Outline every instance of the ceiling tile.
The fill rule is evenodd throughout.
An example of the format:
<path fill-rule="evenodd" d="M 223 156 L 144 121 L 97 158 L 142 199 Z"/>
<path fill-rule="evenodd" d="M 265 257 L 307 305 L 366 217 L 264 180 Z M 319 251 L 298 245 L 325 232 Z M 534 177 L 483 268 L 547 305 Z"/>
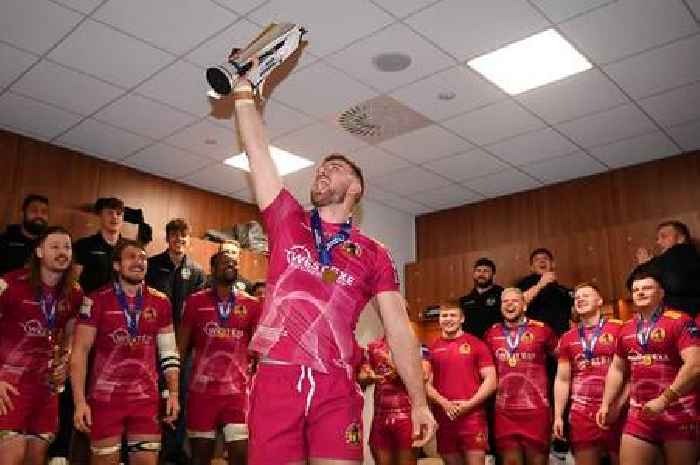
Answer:
<path fill-rule="evenodd" d="M 279 103 L 270 98 L 266 103 L 263 115 L 268 136 L 271 139 L 294 130 L 299 129 L 314 122 L 311 118 L 285 105 Z"/>
<path fill-rule="evenodd" d="M 700 47 L 700 35 L 675 42 L 671 44 L 637 55 L 605 67 L 605 71 L 633 98 L 640 98 L 691 82 L 700 80 L 700 60 L 698 59 Z"/>
<path fill-rule="evenodd" d="M 212 159 L 218 161 L 222 161 L 241 152 L 238 138 L 232 128 L 228 129 L 216 124 L 208 119 L 203 120 L 191 126 L 186 128 L 167 138 L 162 142 L 185 149 Z"/>
<path fill-rule="evenodd" d="M 43 54 L 74 27 L 84 16 L 76 13 L 54 3 L 44 0 L 8 0 L 0 2 L 0 40 L 8 42 L 20 48 L 39 54 Z"/>
<path fill-rule="evenodd" d="M 590 150 L 591 154 L 612 168 L 619 168 L 637 164 L 672 155 L 678 153 L 678 149 L 675 145 L 667 136 L 660 132 L 654 132 L 648 134 L 623 140 L 610 144 L 594 148 Z"/>
<path fill-rule="evenodd" d="M 34 63 L 38 59 L 32 55 L 1 43 L 0 44 L 0 62 L 2 65 L 0 68 L 0 89 L 1 89 L 8 85 L 18 77 Z"/>
<path fill-rule="evenodd" d="M 186 59 L 202 67 L 207 67 L 224 62 L 233 48 L 237 47 L 241 48 L 247 44 L 261 32 L 262 28 L 251 22 L 245 19 L 241 18 L 225 30 L 221 32 L 197 48 L 186 56 Z"/>
<path fill-rule="evenodd" d="M 103 0 L 50 0 L 68 7 L 79 11 L 83 13 L 88 14 L 92 12 L 95 8 L 101 4 Z"/>
<path fill-rule="evenodd" d="M 581 14 L 610 3 L 617 0 L 531 0 L 533 4 L 540 8 L 547 17 L 555 23 L 563 21 L 577 15 Z"/>
<path fill-rule="evenodd" d="M 385 190 L 401 195 L 409 195 L 421 191 L 443 187 L 451 183 L 446 179 L 419 167 L 409 167 L 375 179 L 375 183 L 381 186 Z"/>
<path fill-rule="evenodd" d="M 367 186 L 367 199 L 377 202 L 394 209 L 411 214 L 419 214 L 426 213 L 434 209 L 426 205 L 395 194 L 387 191 L 383 189 L 376 184 L 371 184 Z"/>
<path fill-rule="evenodd" d="M 587 71 L 527 92 L 516 97 L 523 104 L 551 124 L 557 123 L 581 117 L 585 115 L 612 108 L 618 105 L 629 102 L 626 96 L 617 88 L 613 82 L 597 69 L 592 69 Z"/>
<path fill-rule="evenodd" d="M 130 94 L 118 100 L 94 115 L 94 119 L 155 139 L 160 139 L 195 121 L 197 118 L 189 114 L 181 112 L 165 105 L 135 94 Z"/>
<path fill-rule="evenodd" d="M 288 190 L 303 193 L 302 198 L 309 197 L 310 190 L 315 174 L 316 166 L 314 165 L 293 173 L 291 173 L 283 177 L 283 181 L 284 185 Z"/>
<path fill-rule="evenodd" d="M 246 188 L 239 191 L 231 193 L 230 197 L 240 200 L 247 203 L 254 204 L 256 203 L 256 199 L 254 194 L 250 188 Z"/>
<path fill-rule="evenodd" d="M 214 164 L 192 174 L 182 178 L 183 181 L 201 188 L 221 193 L 228 193 L 240 191 L 249 187 L 249 177 L 247 173 L 241 170 L 221 164 Z"/>
<path fill-rule="evenodd" d="M 697 18 L 700 18 L 700 0 L 687 0 L 687 2 Z"/>
<path fill-rule="evenodd" d="M 558 129 L 583 147 L 592 147 L 609 143 L 629 137 L 639 135 L 657 130 L 653 122 L 637 108 L 631 105 L 624 105 L 608 111 L 588 116 L 558 125 Z"/>
<path fill-rule="evenodd" d="M 84 121 L 54 141 L 57 145 L 63 145 L 80 151 L 88 155 L 111 160 L 120 160 L 151 143 L 150 139 L 101 123 L 91 119 Z"/>
<path fill-rule="evenodd" d="M 681 125 L 668 129 L 668 131 L 671 136 L 685 151 L 700 150 L 700 119 L 686 124 Z"/>
<path fill-rule="evenodd" d="M 420 164 L 427 161 L 445 157 L 454 154 L 463 152 L 474 148 L 472 144 L 442 128 L 436 125 L 432 125 L 402 135 L 386 141 L 378 145 L 379 146 L 413 163 Z"/>
<path fill-rule="evenodd" d="M 414 194 L 408 198 L 427 205 L 436 209 L 445 209 L 476 202 L 483 199 L 482 196 L 459 185 L 450 185 L 445 187 L 433 190 L 426 191 Z"/>
<path fill-rule="evenodd" d="M 403 24 L 395 24 L 355 43 L 349 47 L 327 58 L 334 65 L 345 70 L 365 83 L 381 91 L 387 91 L 408 83 L 441 69 L 447 68 L 455 64 L 454 60 L 429 43 Z M 405 54 L 412 58 L 409 67 L 399 72 L 382 72 L 374 65 L 374 59 L 377 55 L 388 52 L 397 52 Z"/>
<path fill-rule="evenodd" d="M 536 131 L 488 146 L 489 150 L 506 161 L 516 165 L 523 165 L 546 159 L 557 157 L 572 153 L 578 151 L 578 147 L 570 141 L 562 136 L 551 128 L 547 128 Z"/>
<path fill-rule="evenodd" d="M 606 167 L 596 160 L 583 152 L 579 152 L 574 154 L 533 163 L 522 167 L 523 170 L 547 184 L 562 182 L 576 178 L 588 176 L 606 171 Z"/>
<path fill-rule="evenodd" d="M 383 176 L 387 174 L 410 166 L 404 159 L 397 157 L 377 147 L 371 146 L 366 146 L 350 154 L 350 158 L 362 169 L 364 177 L 368 179 Z"/>
<path fill-rule="evenodd" d="M 181 54 L 191 49 L 212 35 L 237 19 L 237 15 L 209 1 L 193 0 L 181 0 L 174 2 L 167 0 L 150 0 L 146 2 L 139 0 L 110 0 L 95 12 L 91 17 L 105 22 L 119 29 L 142 39 L 160 48 L 175 54 Z M 229 50 L 222 50 L 222 55 L 226 54 Z"/>
<path fill-rule="evenodd" d="M 171 56 L 142 42 L 96 22 L 89 20 L 84 23 L 54 50 L 50 53 L 49 58 L 122 87 L 131 87 L 143 80 L 172 60 Z M 103 47 L 95 44 L 103 44 Z"/>
<path fill-rule="evenodd" d="M 6 91 L 0 98 L 0 125 L 7 127 L 19 129 L 40 137 L 44 140 L 54 137 L 80 121 L 81 117 L 77 115 Z"/>
<path fill-rule="evenodd" d="M 213 163 L 212 160 L 201 157 L 181 149 L 164 144 L 159 143 L 149 146 L 126 159 L 125 158 L 124 163 L 130 166 L 169 178 L 179 178 L 191 173 Z"/>
<path fill-rule="evenodd" d="M 509 167 L 491 155 L 480 149 L 476 149 L 468 152 L 430 162 L 424 165 L 428 169 L 442 175 L 455 182 L 471 179 L 504 170 Z"/>
<path fill-rule="evenodd" d="M 418 10 L 426 7 L 441 0 L 373 0 L 373 2 L 389 11 L 396 16 L 402 18 Z"/>
<path fill-rule="evenodd" d="M 544 123 L 510 100 L 506 100 L 486 107 L 451 119 L 444 122 L 444 126 L 480 145 L 485 145 L 543 127 Z"/>
<path fill-rule="evenodd" d="M 519 40 L 547 28 L 549 22 L 523 0 L 445 0 L 408 18 L 406 22 L 432 40 L 439 46 L 459 59 L 464 60 L 492 51 L 508 43 Z"/>
<path fill-rule="evenodd" d="M 698 82 L 648 98 L 641 100 L 640 104 L 649 115 L 660 124 L 665 127 L 678 125 L 693 120 L 700 118 L 700 82 Z"/>
<path fill-rule="evenodd" d="M 457 66 L 428 77 L 395 91 L 390 95 L 398 100 L 435 121 L 441 121 L 477 108 L 506 98 L 505 94 L 471 70 L 463 66 Z M 443 100 L 437 97 L 441 93 L 454 93 L 454 98 L 447 100 Z"/>
<path fill-rule="evenodd" d="M 273 92 L 272 96 L 276 99 L 293 107 L 301 109 L 306 113 L 320 118 L 345 111 L 350 106 L 367 100 L 378 95 L 373 90 L 352 79 L 335 69 L 322 62 L 317 62 L 287 77 Z"/>
<path fill-rule="evenodd" d="M 82 115 L 90 115 L 99 108 L 123 94 L 123 90 L 114 86 L 86 75 L 50 62 L 46 60 L 42 60 L 17 82 L 12 89 L 17 92 L 43 101 Z"/>
<path fill-rule="evenodd" d="M 366 0 L 355 0 L 351 2 L 340 0 L 325 0 L 320 2 L 316 0 L 299 0 L 292 2 L 285 0 L 273 0 L 254 12 L 250 17 L 261 25 L 266 25 L 272 22 L 293 22 L 301 25 L 309 30 L 309 50 L 316 55 L 324 55 L 337 50 L 362 37 L 394 21 L 392 17 Z"/>
<path fill-rule="evenodd" d="M 478 178 L 465 182 L 464 185 L 489 197 L 495 197 L 528 190 L 542 186 L 541 184 L 530 177 L 514 169 L 510 169 L 501 172 Z"/>
<path fill-rule="evenodd" d="M 698 31 L 698 26 L 680 0 L 621 0 L 559 25 L 561 29 L 578 47 L 580 51 L 599 64 L 605 64 L 621 58 L 671 41 Z"/>
<path fill-rule="evenodd" d="M 161 71 L 137 88 L 136 92 L 168 104 L 195 115 L 202 116 L 209 114 L 212 109 L 206 93 L 208 89 L 204 71 L 193 65 L 180 60 Z"/>
<path fill-rule="evenodd" d="M 317 123 L 272 140 L 272 144 L 278 147 L 313 161 L 318 161 L 324 157 L 334 152 L 347 153 L 366 145 L 362 140 L 345 132 L 339 128 L 322 123 Z"/>

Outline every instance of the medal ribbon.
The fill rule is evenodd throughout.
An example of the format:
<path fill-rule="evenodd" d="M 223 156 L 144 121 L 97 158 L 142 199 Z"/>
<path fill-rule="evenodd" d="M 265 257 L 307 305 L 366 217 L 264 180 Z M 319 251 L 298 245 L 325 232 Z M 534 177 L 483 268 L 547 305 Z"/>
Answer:
<path fill-rule="evenodd" d="M 650 323 L 648 326 L 640 315 L 637 322 L 636 331 L 637 340 L 645 354 L 648 350 L 649 338 L 659 319 L 661 315 L 660 307 L 655 310 L 650 319 Z"/>
<path fill-rule="evenodd" d="M 311 225 L 315 241 L 315 245 L 319 255 L 319 259 L 324 268 L 332 265 L 331 251 L 336 247 L 344 242 L 349 238 L 352 225 L 352 218 L 350 217 L 346 222 L 342 224 L 339 231 L 333 235 L 330 239 L 326 241 L 323 234 L 321 219 L 317 209 L 313 209 L 311 213 Z"/>
<path fill-rule="evenodd" d="M 46 326 L 50 333 L 55 327 L 56 314 L 56 310 L 59 298 L 54 296 L 50 293 L 46 293 L 40 288 L 39 295 L 39 299 L 40 307 L 46 322 Z"/>
<path fill-rule="evenodd" d="M 505 338 L 506 343 L 509 356 L 513 356 L 514 353 L 517 349 L 520 343 L 522 335 L 523 335 L 527 327 L 528 320 L 525 317 L 522 322 L 518 326 L 514 339 L 511 338 L 510 331 L 507 327 L 505 323 L 502 324 L 502 331 Z"/>
<path fill-rule="evenodd" d="M 601 317 L 598 323 L 595 327 L 592 334 L 589 345 L 585 335 L 585 328 L 583 322 L 579 323 L 578 329 L 578 333 L 580 341 L 583 351 L 585 357 L 587 361 L 591 361 L 594 355 L 594 350 L 598 339 L 602 333 L 602 329 L 605 323 L 605 319 Z"/>
<path fill-rule="evenodd" d="M 114 286 L 115 293 L 119 304 L 124 314 L 127 324 L 127 329 L 130 337 L 137 337 L 139 331 L 138 326 L 141 313 L 143 309 L 144 299 L 143 292 L 140 286 L 137 292 L 134 308 L 130 305 L 129 306 L 128 298 L 119 282 L 115 281 Z"/>
<path fill-rule="evenodd" d="M 224 326 L 226 321 L 229 319 L 232 310 L 236 302 L 236 298 L 234 290 L 232 289 L 225 303 L 219 299 L 218 294 L 216 288 L 213 288 L 212 290 L 214 298 L 216 304 L 217 312 L 219 319 L 221 325 Z"/>

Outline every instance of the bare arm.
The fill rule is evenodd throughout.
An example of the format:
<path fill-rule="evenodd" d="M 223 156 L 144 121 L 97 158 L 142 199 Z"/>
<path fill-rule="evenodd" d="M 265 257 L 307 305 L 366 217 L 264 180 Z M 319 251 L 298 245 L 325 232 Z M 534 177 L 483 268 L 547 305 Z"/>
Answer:
<path fill-rule="evenodd" d="M 680 352 L 681 357 L 684 362 L 670 387 L 673 391 L 681 397 L 691 393 L 696 386 L 700 383 L 700 347 L 687 347 Z"/>
<path fill-rule="evenodd" d="M 269 206 L 279 193 L 282 188 L 282 182 L 270 153 L 269 144 L 261 115 L 256 106 L 252 96 L 252 88 L 246 79 L 240 79 L 234 90 L 235 113 L 238 130 L 244 150 L 248 157 L 255 193 L 259 208 L 262 210 Z M 236 98 L 236 95 L 244 96 Z"/>
<path fill-rule="evenodd" d="M 186 359 L 188 352 L 189 354 L 191 339 L 191 327 L 184 325 L 180 325 L 180 328 L 176 335 L 178 352 L 179 352 L 183 360 Z"/>
<path fill-rule="evenodd" d="M 387 291 L 377 294 L 377 300 L 379 307 L 379 312 L 382 319 L 388 344 L 393 355 L 394 363 L 399 374 L 404 383 L 412 404 L 412 414 L 414 447 L 419 447 L 428 442 L 435 432 L 436 424 L 428 408 L 425 390 L 424 377 L 418 342 L 410 327 L 403 297 L 396 291 Z"/>
<path fill-rule="evenodd" d="M 599 427 L 606 429 L 613 419 L 610 413 L 610 409 L 613 402 L 618 396 L 624 384 L 628 369 L 627 361 L 616 353 L 606 375 L 605 386 L 601 406 L 596 415 L 596 421 Z"/>
<path fill-rule="evenodd" d="M 555 419 L 563 419 L 565 409 L 569 398 L 571 378 L 571 366 L 569 361 L 559 359 L 554 386 L 554 415 Z"/>
<path fill-rule="evenodd" d="M 493 366 L 488 366 L 480 369 L 479 371 L 482 381 L 477 391 L 468 402 L 467 411 L 480 406 L 497 390 L 497 379 L 496 368 Z"/>
<path fill-rule="evenodd" d="M 76 406 L 86 404 L 85 391 L 87 364 L 88 356 L 95 340 L 97 331 L 94 327 L 83 325 L 78 325 L 74 332 L 72 344 L 73 347 L 70 360 L 70 380 L 73 391 L 74 402 Z"/>

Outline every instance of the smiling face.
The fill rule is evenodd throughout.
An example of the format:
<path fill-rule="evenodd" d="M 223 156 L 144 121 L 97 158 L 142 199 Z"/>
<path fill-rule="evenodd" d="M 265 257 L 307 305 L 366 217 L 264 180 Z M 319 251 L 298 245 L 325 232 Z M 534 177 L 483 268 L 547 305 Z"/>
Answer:
<path fill-rule="evenodd" d="M 61 272 L 65 271 L 71 266 L 72 258 L 72 246 L 70 236 L 64 233 L 56 232 L 58 233 L 49 234 L 36 249 L 36 254 L 40 261 L 41 267 L 53 272 Z"/>
<path fill-rule="evenodd" d="M 123 210 L 119 210 L 110 208 L 103 208 L 99 213 L 100 222 L 102 230 L 107 231 L 111 233 L 119 233 L 120 230 L 123 224 Z"/>
<path fill-rule="evenodd" d="M 236 280 L 238 276 L 236 256 L 232 253 L 228 252 L 222 252 L 217 255 L 213 272 L 215 279 L 218 283 L 229 285 L 233 284 Z"/>
<path fill-rule="evenodd" d="M 587 317 L 596 313 L 601 307 L 603 302 L 601 297 L 594 287 L 587 286 L 583 286 L 576 289 L 575 294 L 575 300 L 574 307 L 577 314 L 581 317 Z"/>
<path fill-rule="evenodd" d="M 454 307 L 444 307 L 440 309 L 438 322 L 442 333 L 442 336 L 446 338 L 451 338 L 458 337 L 462 331 L 462 325 L 465 319 L 461 309 Z"/>
<path fill-rule="evenodd" d="M 310 196 L 312 204 L 317 208 L 329 205 L 342 204 L 346 199 L 348 195 L 354 195 L 357 199 L 361 193 L 362 189 L 358 179 L 355 175 L 351 166 L 346 162 L 340 159 L 331 158 L 326 160 L 317 167 L 316 171 L 316 175 L 312 184 Z"/>
<path fill-rule="evenodd" d="M 661 253 L 663 253 L 675 245 L 685 242 L 685 237 L 677 229 L 670 225 L 666 225 L 659 228 L 657 232 L 656 242 L 658 246 Z"/>
<path fill-rule="evenodd" d="M 654 309 L 658 307 L 662 301 L 664 296 L 664 290 L 654 278 L 648 277 L 633 281 L 631 291 L 634 304 L 639 310 L 648 309 Z"/>
<path fill-rule="evenodd" d="M 532 257 L 531 264 L 531 270 L 535 273 L 542 274 L 554 270 L 554 263 L 548 254 L 544 253 L 537 253 Z"/>
<path fill-rule="evenodd" d="M 518 322 L 525 312 L 525 303 L 523 294 L 517 290 L 513 289 L 505 289 L 502 294 L 501 301 L 501 312 L 504 318 L 508 322 Z"/>
<path fill-rule="evenodd" d="M 185 253 L 189 244 L 190 239 L 190 235 L 188 230 L 180 230 L 178 231 L 173 231 L 169 233 L 167 238 L 168 248 L 171 253 L 178 255 L 186 254 Z"/>
<path fill-rule="evenodd" d="M 120 260 L 113 262 L 114 269 L 124 281 L 130 284 L 135 285 L 142 283 L 145 277 L 147 265 L 147 256 L 145 251 L 138 247 L 129 245 L 123 248 L 121 252 Z"/>

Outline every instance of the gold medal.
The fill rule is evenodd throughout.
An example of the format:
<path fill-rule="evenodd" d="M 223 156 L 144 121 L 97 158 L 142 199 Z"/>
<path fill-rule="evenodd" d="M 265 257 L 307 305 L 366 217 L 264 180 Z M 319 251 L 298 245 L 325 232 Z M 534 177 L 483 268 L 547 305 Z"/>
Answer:
<path fill-rule="evenodd" d="M 653 365 L 653 359 L 651 355 L 649 354 L 645 354 L 643 357 L 643 364 L 648 367 Z"/>
<path fill-rule="evenodd" d="M 508 357 L 508 363 L 510 367 L 516 367 L 517 365 L 517 358 L 514 353 Z"/>
<path fill-rule="evenodd" d="M 323 281 L 329 284 L 333 284 L 337 281 L 338 275 L 335 271 L 329 268 L 325 268 L 322 272 L 322 277 Z"/>

